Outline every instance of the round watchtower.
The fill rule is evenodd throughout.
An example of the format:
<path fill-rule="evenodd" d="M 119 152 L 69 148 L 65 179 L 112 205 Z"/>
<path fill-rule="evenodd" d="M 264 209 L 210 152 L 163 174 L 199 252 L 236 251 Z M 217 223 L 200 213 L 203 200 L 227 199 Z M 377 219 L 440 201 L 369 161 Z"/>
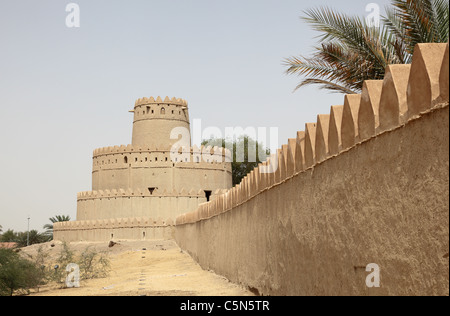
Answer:
<path fill-rule="evenodd" d="M 188 106 L 186 100 L 174 98 L 170 99 L 167 96 L 163 101 L 160 96 L 155 99 L 153 97 L 149 98 L 138 99 L 135 104 L 134 111 L 134 116 L 132 138 L 132 146 L 157 146 L 161 144 L 173 146 L 180 139 L 171 139 L 171 133 L 174 128 L 181 127 L 186 129 L 186 131 L 190 131 L 190 127 L 188 110 Z M 182 144 L 187 147 L 191 146 L 190 137 Z"/>

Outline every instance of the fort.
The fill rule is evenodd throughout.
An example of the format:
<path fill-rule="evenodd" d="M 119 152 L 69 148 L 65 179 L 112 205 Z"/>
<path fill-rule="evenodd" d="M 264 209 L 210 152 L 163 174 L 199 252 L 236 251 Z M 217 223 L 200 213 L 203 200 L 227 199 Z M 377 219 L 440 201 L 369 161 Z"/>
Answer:
<path fill-rule="evenodd" d="M 54 224 L 55 239 L 86 240 L 172 238 L 203 267 L 265 295 L 449 295 L 449 44 L 418 44 L 415 48 L 412 65 L 388 65 L 384 81 L 365 81 L 362 94 L 345 96 L 343 105 L 332 106 L 329 114 L 318 115 L 316 123 L 309 123 L 267 160 L 246 176 L 240 184 L 232 188 L 230 163 L 205 162 L 195 165 L 197 149 L 192 148 L 187 162 L 166 161 L 168 147 L 176 141 L 167 139 L 171 129 L 178 126 L 189 127 L 186 101 L 178 99 L 141 99 L 136 102 L 132 146 L 105 149 L 94 152 L 93 191 L 78 195 L 78 221 Z M 367 288 L 364 267 L 373 263 L 380 267 L 381 287 Z M 276 165 L 272 173 L 259 172 L 270 165 Z"/>
<path fill-rule="evenodd" d="M 188 104 L 185 100 L 167 97 L 163 100 L 159 97 L 155 99 L 151 97 L 137 100 L 133 109 L 134 117 L 132 139 L 133 144 L 95 149 L 93 155 L 92 178 L 92 191 L 77 193 L 77 221 L 64 223 L 59 227 L 55 224 L 55 237 L 69 241 L 98 241 L 114 239 L 148 239 L 173 238 L 174 223 L 177 216 L 196 209 L 199 205 L 208 201 L 232 186 L 230 154 L 226 149 L 218 148 L 192 146 L 189 139 L 182 138 L 179 146 L 175 147 L 180 141 L 170 137 L 173 129 L 181 127 L 189 130 Z"/>

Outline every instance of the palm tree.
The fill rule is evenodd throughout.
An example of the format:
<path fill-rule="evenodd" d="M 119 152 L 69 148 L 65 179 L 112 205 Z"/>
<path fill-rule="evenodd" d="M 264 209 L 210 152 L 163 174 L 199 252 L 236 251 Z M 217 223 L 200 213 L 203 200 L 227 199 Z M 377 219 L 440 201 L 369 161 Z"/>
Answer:
<path fill-rule="evenodd" d="M 304 86 L 315 84 L 326 90 L 348 94 L 360 93 L 365 80 L 380 80 L 384 78 L 385 68 L 390 64 L 406 64 L 411 62 L 414 48 L 417 43 L 434 42 L 447 42 L 449 38 L 449 7 L 448 0 L 392 0 L 392 7 L 386 8 L 387 16 L 383 17 L 381 27 L 373 27 L 367 24 L 364 19 L 334 12 L 331 8 L 312 9 L 305 11 L 306 16 L 301 19 L 312 25 L 313 29 L 322 33 L 319 37 L 322 43 L 319 47 L 315 47 L 315 52 L 312 57 L 292 57 L 285 59 L 285 64 L 288 68 L 287 73 L 306 77 L 296 88 L 296 90 Z"/>
<path fill-rule="evenodd" d="M 49 220 L 51 223 L 52 224 L 47 224 L 42 227 L 46 230 L 44 234 L 46 237 L 47 235 L 48 240 L 52 240 L 53 238 L 53 224 L 59 222 L 66 222 L 71 220 L 70 216 L 62 215 L 57 215 L 57 216 L 49 218 Z"/>

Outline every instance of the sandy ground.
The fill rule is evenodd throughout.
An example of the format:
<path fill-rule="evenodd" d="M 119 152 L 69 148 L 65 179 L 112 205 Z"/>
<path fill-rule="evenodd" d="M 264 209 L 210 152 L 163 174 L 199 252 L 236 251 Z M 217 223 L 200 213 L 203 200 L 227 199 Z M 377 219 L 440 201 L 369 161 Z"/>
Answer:
<path fill-rule="evenodd" d="M 114 247 L 109 248 L 107 243 L 71 243 L 70 248 L 80 252 L 87 247 L 93 247 L 97 250 L 107 252 L 111 263 L 111 270 L 108 278 L 81 281 L 81 288 L 61 289 L 55 284 L 49 284 L 40 289 L 38 293 L 32 291 L 31 296 L 249 296 L 254 294 L 230 282 L 226 279 L 211 272 L 203 270 L 188 254 L 183 252 L 173 241 L 120 241 Z M 43 245 L 44 249 L 50 253 L 50 260 L 58 255 L 62 246 L 56 242 L 52 248 L 50 242 Z M 39 246 L 35 245 L 24 249 L 23 253 L 34 255 Z"/>

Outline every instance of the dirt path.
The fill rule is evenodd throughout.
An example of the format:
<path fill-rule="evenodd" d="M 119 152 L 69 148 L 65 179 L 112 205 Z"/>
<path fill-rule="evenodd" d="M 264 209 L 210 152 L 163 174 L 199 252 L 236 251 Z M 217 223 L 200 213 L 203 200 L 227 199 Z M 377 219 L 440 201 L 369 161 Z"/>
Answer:
<path fill-rule="evenodd" d="M 154 241 L 140 242 L 121 242 L 110 249 L 106 243 L 70 243 L 71 248 L 80 251 L 89 246 L 99 251 L 108 251 L 111 264 L 111 271 L 108 278 L 82 281 L 80 288 L 66 289 L 60 289 L 54 285 L 48 285 L 40 289 L 39 293 L 32 293 L 33 296 L 159 296 L 250 296 L 252 293 L 230 282 L 226 279 L 211 272 L 203 270 L 189 255 L 181 251 L 174 241 Z M 55 256 L 61 248 L 61 243 L 51 248 L 49 243 L 43 246 Z M 37 251 L 38 245 L 23 249 L 25 253 L 33 254 Z"/>

